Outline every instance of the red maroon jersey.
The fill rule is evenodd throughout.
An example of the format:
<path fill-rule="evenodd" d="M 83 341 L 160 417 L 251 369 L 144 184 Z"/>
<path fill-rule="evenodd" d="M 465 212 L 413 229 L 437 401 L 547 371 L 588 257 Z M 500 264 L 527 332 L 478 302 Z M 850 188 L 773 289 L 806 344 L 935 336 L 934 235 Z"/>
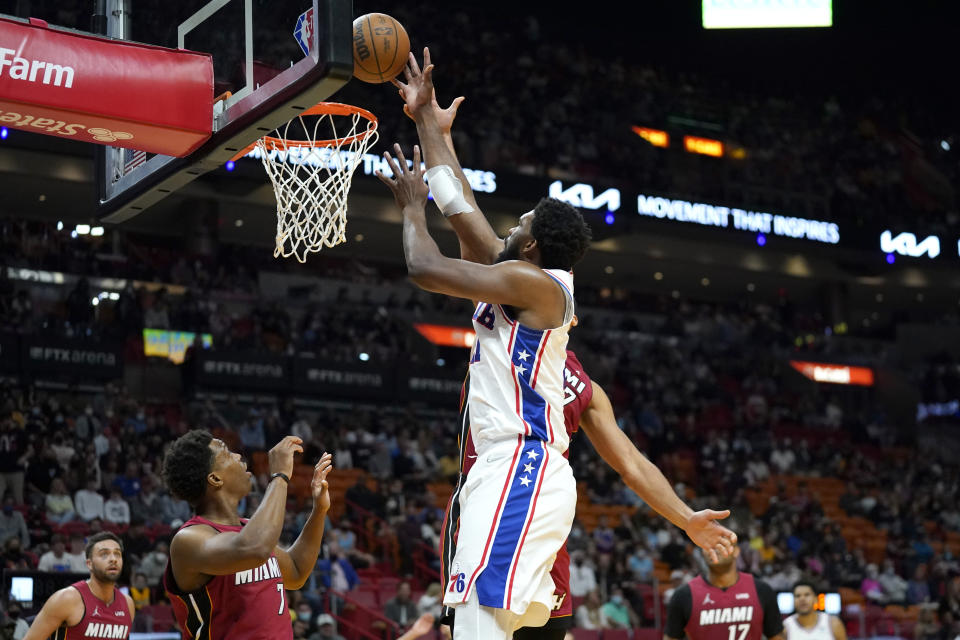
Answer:
<path fill-rule="evenodd" d="M 715 587 L 700 576 L 676 590 L 668 605 L 665 635 L 671 638 L 682 638 L 686 635 L 691 640 L 759 640 L 763 637 L 771 638 L 781 633 L 783 629 L 781 617 L 773 590 L 763 582 L 755 580 L 751 574 L 740 572 L 736 584 L 726 588 Z"/>
<path fill-rule="evenodd" d="M 81 595 L 84 607 L 84 615 L 80 622 L 73 626 L 62 626 L 56 630 L 53 636 L 53 640 L 79 640 L 93 638 L 114 638 L 127 639 L 131 630 L 132 622 L 131 615 L 126 598 L 121 591 L 114 586 L 112 603 L 107 604 L 94 595 L 86 581 L 79 581 L 70 586 L 77 589 Z"/>
<path fill-rule="evenodd" d="M 194 640 L 293 640 L 292 626 L 282 578 L 277 559 L 272 553 L 267 562 L 256 568 L 220 576 L 213 576 L 209 582 L 193 592 L 184 592 L 176 585 L 170 561 L 168 562 L 163 579 L 178 625 L 184 637 Z M 247 521 L 243 520 L 241 525 L 224 525 L 196 516 L 186 522 L 181 528 L 205 524 L 219 532 L 239 532 Z"/>
<path fill-rule="evenodd" d="M 461 474 L 456 488 L 448 504 L 443 526 L 443 535 L 440 545 L 442 584 L 448 584 L 449 564 L 454 556 L 459 520 L 459 491 L 476 459 L 476 452 L 469 428 L 469 410 L 463 399 L 468 397 L 469 374 L 461 394 L 460 432 L 459 437 L 461 452 L 460 458 Z M 566 431 L 571 438 L 578 431 L 581 416 L 591 402 L 593 392 L 592 383 L 573 351 L 568 350 L 564 374 L 564 414 Z M 572 603 L 569 593 L 569 555 L 565 543 L 558 552 L 550 574 L 555 583 L 554 604 L 550 620 L 544 627 L 568 627 L 572 617 Z M 444 607 L 443 619 L 451 615 L 450 607 Z M 569 450 L 563 454 L 568 457 Z"/>

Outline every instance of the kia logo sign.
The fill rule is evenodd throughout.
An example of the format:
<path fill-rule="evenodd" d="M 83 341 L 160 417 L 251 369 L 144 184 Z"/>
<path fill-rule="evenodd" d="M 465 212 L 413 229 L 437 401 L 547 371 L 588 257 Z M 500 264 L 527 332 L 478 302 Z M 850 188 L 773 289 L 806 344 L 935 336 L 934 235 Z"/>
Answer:
<path fill-rule="evenodd" d="M 931 259 L 935 258 L 941 254 L 940 239 L 936 236 L 929 236 L 921 242 L 917 242 L 917 238 L 913 233 L 904 232 L 894 236 L 888 229 L 881 234 L 880 242 L 881 248 L 885 253 L 895 253 L 903 256 L 916 257 L 926 256 Z"/>
<path fill-rule="evenodd" d="M 600 209 L 605 207 L 609 211 L 614 212 L 620 209 L 621 203 L 621 195 L 619 189 L 609 188 L 597 196 L 591 185 L 580 183 L 575 184 L 564 190 L 562 182 L 558 180 L 549 185 L 549 196 L 568 203 L 575 207 L 590 209 Z"/>

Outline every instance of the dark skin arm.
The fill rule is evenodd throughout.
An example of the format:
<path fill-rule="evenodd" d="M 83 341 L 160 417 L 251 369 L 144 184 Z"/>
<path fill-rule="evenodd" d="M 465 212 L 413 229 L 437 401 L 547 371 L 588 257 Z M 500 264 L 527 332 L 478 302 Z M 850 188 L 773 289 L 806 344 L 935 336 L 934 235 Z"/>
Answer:
<path fill-rule="evenodd" d="M 643 455 L 617 425 L 611 402 L 601 387 L 594 382 L 591 403 L 581 417 L 581 426 L 601 457 L 620 475 L 624 482 L 658 513 L 686 532 L 693 542 L 703 549 L 713 564 L 732 554 L 737 541 L 736 534 L 715 522 L 729 516 L 729 511 L 717 512 L 709 509 L 695 512 L 679 498 L 659 468 Z"/>
<path fill-rule="evenodd" d="M 446 109 L 441 109 L 437 101 L 432 76 L 434 66 L 431 62 L 429 48 L 425 48 L 423 56 L 423 72 L 412 52 L 404 72 L 406 82 L 393 81 L 405 103 L 404 111 L 415 121 L 427 168 L 444 165 L 450 166 L 463 186 L 464 198 L 473 210 L 453 215 L 447 218 L 459 238 L 462 260 L 492 265 L 504 246 L 503 240 L 497 236 L 477 204 L 475 196 L 456 156 L 450 131 L 458 108 L 464 97 L 459 97 Z"/>
<path fill-rule="evenodd" d="M 313 508 L 299 536 L 292 546 L 285 550 L 278 547 L 274 549 L 286 589 L 293 590 L 300 589 L 307 581 L 316 563 L 322 541 L 325 517 L 330 507 L 330 497 L 326 478 L 332 468 L 332 455 L 326 452 L 317 463 L 311 484 L 313 503 Z"/>
<path fill-rule="evenodd" d="M 399 145 L 395 145 L 398 163 L 387 151 L 384 155 L 394 174 L 392 179 L 378 172 L 377 176 L 390 188 L 404 216 L 403 235 L 404 252 L 410 280 L 422 289 L 461 298 L 511 306 L 519 312 L 519 322 L 533 329 L 544 329 L 557 327 L 563 324 L 566 301 L 563 292 L 551 277 L 533 264 L 520 260 L 508 261 L 492 265 L 478 264 L 443 256 L 428 231 L 425 218 L 425 205 L 428 191 L 420 164 L 420 149 L 415 146 L 413 168 L 409 169 Z"/>
<path fill-rule="evenodd" d="M 193 591 L 209 581 L 210 576 L 227 575 L 262 565 L 274 551 L 281 533 L 286 509 L 287 483 L 279 477 L 271 481 L 256 512 L 239 532 L 218 532 L 209 526 L 193 526 L 180 530 L 174 537 L 170 546 L 170 556 L 177 585 L 184 591 Z M 293 473 L 293 455 L 303 450 L 300 437 L 287 436 L 269 452 L 269 473 L 283 473 L 290 477 Z M 214 486 L 223 481 L 212 471 L 207 480 Z M 229 452 L 225 446 L 216 456 L 239 456 Z"/>

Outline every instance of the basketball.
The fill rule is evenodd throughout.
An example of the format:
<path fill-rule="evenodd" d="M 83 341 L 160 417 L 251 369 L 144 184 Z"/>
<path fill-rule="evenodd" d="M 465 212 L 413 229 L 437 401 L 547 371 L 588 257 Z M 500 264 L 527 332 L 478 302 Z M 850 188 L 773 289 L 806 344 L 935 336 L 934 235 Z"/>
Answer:
<path fill-rule="evenodd" d="M 355 19 L 353 23 L 353 41 L 354 77 L 368 83 L 382 83 L 390 81 L 402 71 L 407 61 L 410 49 L 409 38 L 403 26 L 392 17 L 381 13 L 369 13 Z"/>

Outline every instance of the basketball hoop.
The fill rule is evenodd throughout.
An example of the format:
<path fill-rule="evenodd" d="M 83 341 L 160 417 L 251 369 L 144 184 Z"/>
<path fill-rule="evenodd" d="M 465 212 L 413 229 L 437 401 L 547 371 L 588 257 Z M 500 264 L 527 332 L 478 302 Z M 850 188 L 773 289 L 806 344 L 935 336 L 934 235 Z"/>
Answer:
<path fill-rule="evenodd" d="M 236 155 L 234 160 L 254 151 L 260 158 L 273 185 L 277 201 L 277 224 L 275 257 L 296 257 L 302 264 L 309 253 L 319 252 L 323 246 L 332 247 L 345 241 L 347 199 L 353 174 L 367 149 L 378 139 L 378 119 L 366 109 L 344 104 L 323 102 L 306 110 L 271 134 L 260 139 Z"/>

